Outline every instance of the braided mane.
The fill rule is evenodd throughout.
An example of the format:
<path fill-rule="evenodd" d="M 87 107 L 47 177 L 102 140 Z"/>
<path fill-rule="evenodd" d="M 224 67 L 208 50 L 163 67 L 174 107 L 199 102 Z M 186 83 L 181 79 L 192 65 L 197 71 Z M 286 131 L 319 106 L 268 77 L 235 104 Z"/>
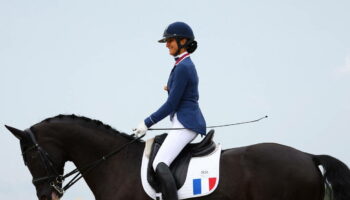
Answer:
<path fill-rule="evenodd" d="M 126 138 L 132 140 L 130 139 L 134 139 L 134 137 L 130 135 L 119 131 L 113 128 L 109 125 L 105 124 L 104 123 L 100 121 L 95 119 L 91 119 L 87 117 L 82 116 L 78 116 L 74 114 L 70 115 L 64 115 L 62 114 L 52 117 L 46 119 L 39 123 L 61 122 L 59 121 L 70 122 L 77 122 L 86 123 L 87 125 L 91 125 L 95 127 L 95 128 L 107 130 L 109 132 L 111 132 L 115 134 L 121 135 Z"/>

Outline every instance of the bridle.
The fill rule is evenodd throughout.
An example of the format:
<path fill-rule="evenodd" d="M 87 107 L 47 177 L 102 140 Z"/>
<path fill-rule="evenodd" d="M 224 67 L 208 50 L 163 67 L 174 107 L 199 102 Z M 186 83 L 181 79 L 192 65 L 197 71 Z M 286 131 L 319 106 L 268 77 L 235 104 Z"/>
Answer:
<path fill-rule="evenodd" d="M 129 142 L 113 150 L 109 153 L 103 156 L 99 159 L 84 166 L 79 169 L 77 168 L 68 173 L 64 175 L 57 172 L 56 165 L 49 155 L 38 143 L 32 130 L 29 128 L 24 131 L 29 135 L 29 138 L 33 144 L 33 145 L 25 150 L 24 150 L 22 146 L 22 154 L 25 165 L 27 166 L 27 161 L 25 155 L 27 153 L 34 150 L 38 153 L 40 157 L 41 163 L 44 167 L 47 175 L 42 177 L 37 178 L 33 178 L 32 182 L 34 185 L 40 182 L 47 181 L 49 180 L 50 187 L 51 187 L 58 193 L 59 197 L 63 196 L 64 192 L 82 178 L 86 174 L 103 162 L 112 156 L 120 152 L 126 147 L 131 144 L 141 139 L 144 135 L 135 138 Z M 62 186 L 64 180 L 75 174 L 76 174 L 63 188 Z"/>
<path fill-rule="evenodd" d="M 29 152 L 30 151 L 36 151 L 38 154 L 40 158 L 41 164 L 45 169 L 47 175 L 42 177 L 37 178 L 33 178 L 32 182 L 35 186 L 38 183 L 50 180 L 50 186 L 61 196 L 62 196 L 64 192 L 61 186 L 63 181 L 62 177 L 55 167 L 56 166 L 57 166 L 46 151 L 39 145 L 31 129 L 26 129 L 25 131 L 29 136 L 29 138 L 33 144 L 33 145 L 24 151 L 23 150 L 25 149 L 22 149 L 22 154 L 25 165 L 27 166 L 27 160 L 25 154 Z"/>

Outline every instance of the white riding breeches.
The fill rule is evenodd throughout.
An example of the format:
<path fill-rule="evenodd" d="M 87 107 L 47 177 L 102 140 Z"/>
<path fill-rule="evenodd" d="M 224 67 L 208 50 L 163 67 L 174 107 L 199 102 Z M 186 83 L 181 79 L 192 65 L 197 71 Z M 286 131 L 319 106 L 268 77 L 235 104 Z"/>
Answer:
<path fill-rule="evenodd" d="M 171 130 L 161 146 L 154 160 L 152 165 L 155 172 L 158 164 L 162 162 L 169 166 L 175 159 L 186 145 L 195 139 L 198 134 L 195 132 L 191 130 L 187 129 L 182 129 L 178 130 Z M 172 120 L 172 128 L 184 128 L 182 124 L 178 121 L 176 114 L 175 114 Z"/>

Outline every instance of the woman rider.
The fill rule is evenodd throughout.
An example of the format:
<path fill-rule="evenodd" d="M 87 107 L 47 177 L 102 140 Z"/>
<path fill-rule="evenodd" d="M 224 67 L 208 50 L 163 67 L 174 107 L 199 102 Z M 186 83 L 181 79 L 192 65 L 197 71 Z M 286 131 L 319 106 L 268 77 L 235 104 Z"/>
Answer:
<path fill-rule="evenodd" d="M 169 167 L 174 160 L 185 146 L 193 140 L 194 140 L 197 134 L 206 135 L 206 123 L 199 106 L 198 101 L 199 97 L 198 86 L 198 77 L 195 67 L 190 58 L 190 54 L 196 50 L 197 46 L 192 29 L 185 22 L 176 22 L 169 25 L 165 30 L 162 39 L 158 42 L 165 43 L 171 55 L 175 57 L 175 64 L 172 70 L 165 89 L 168 93 L 168 97 L 165 103 L 155 112 L 148 117 L 142 122 L 138 126 L 134 133 L 138 136 L 144 135 L 149 128 L 164 118 L 170 115 L 170 119 L 172 123 L 172 128 L 184 128 L 177 130 L 171 130 L 159 150 L 152 165 L 154 169 L 162 191 L 163 199 L 168 200 L 178 199 L 175 181 Z"/>

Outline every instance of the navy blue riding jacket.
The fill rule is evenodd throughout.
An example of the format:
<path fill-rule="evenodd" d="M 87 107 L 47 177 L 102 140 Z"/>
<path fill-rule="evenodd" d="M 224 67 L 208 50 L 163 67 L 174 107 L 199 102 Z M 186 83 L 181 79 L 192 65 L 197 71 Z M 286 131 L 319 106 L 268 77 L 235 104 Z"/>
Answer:
<path fill-rule="evenodd" d="M 169 77 L 167 85 L 168 96 L 167 100 L 159 109 L 144 120 L 145 123 L 148 128 L 155 124 L 169 115 L 172 120 L 175 112 L 179 121 L 184 127 L 202 135 L 206 135 L 206 123 L 199 106 L 198 102 L 199 98 L 198 85 L 199 80 L 198 77 L 197 72 L 193 63 L 189 57 L 187 57 L 181 61 L 181 62 L 174 66 Z"/>

